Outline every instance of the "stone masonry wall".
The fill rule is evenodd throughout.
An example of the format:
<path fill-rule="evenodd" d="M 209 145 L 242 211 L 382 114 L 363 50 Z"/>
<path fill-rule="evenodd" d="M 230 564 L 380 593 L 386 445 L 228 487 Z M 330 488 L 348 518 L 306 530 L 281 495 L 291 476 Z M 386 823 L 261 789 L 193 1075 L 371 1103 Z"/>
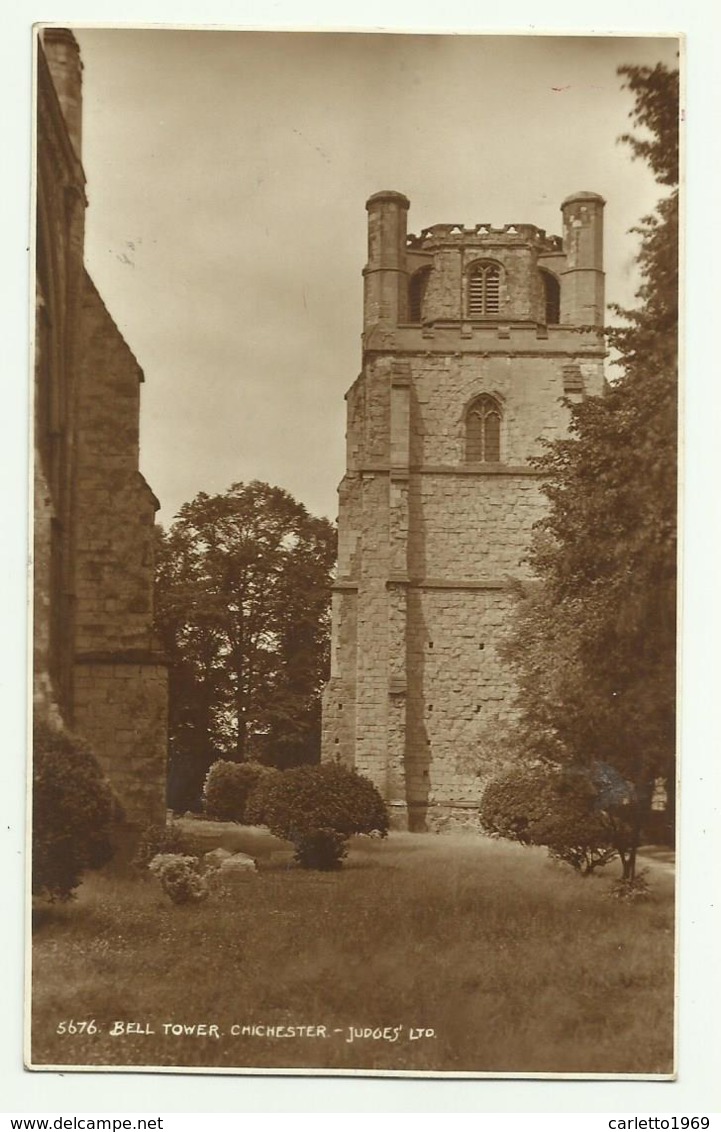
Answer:
<path fill-rule="evenodd" d="M 421 830 L 477 824 L 478 805 L 488 780 L 512 760 L 508 735 L 517 717 L 513 676 L 501 656 L 514 605 L 510 582 L 524 575 L 533 526 L 546 509 L 539 476 L 528 460 L 542 451 L 542 440 L 565 436 L 569 413 L 562 401 L 603 392 L 603 342 L 584 314 L 602 299 L 602 199 L 584 192 L 562 203 L 565 219 L 584 207 L 584 242 L 570 264 L 561 241 L 529 225 L 469 229 L 439 224 L 417 236 L 405 237 L 406 197 L 383 191 L 370 199 L 363 370 L 347 395 L 347 471 L 339 491 L 339 566 L 334 598 L 331 678 L 324 695 L 322 758 L 337 758 L 374 780 L 390 806 L 393 824 Z M 467 410 L 483 394 L 491 395 L 500 409 L 500 460 L 492 463 L 466 461 Z M 476 260 L 493 260 L 501 266 L 499 308 L 491 317 L 468 319 L 468 271 Z M 403 290 L 409 273 L 430 266 L 420 323 L 410 323 Z M 561 310 L 569 313 L 564 325 L 545 325 L 548 312 L 541 268 L 550 270 L 559 282 Z"/>
<path fill-rule="evenodd" d="M 409 592 L 407 730 L 406 761 L 409 805 L 430 811 L 438 804 L 464 806 L 477 805 L 488 781 L 509 756 L 504 747 L 504 728 L 515 720 L 513 678 L 497 652 L 508 623 L 513 600 L 506 590 L 440 589 L 417 589 Z"/>
<path fill-rule="evenodd" d="M 414 356 L 411 360 L 415 414 L 412 436 L 411 465 L 458 465 L 464 462 L 464 413 L 473 399 L 483 393 L 489 393 L 497 399 L 502 408 L 501 459 L 504 465 L 520 465 L 541 451 L 540 437 L 551 439 L 563 435 L 567 429 L 568 413 L 559 403 L 564 396 L 563 359 L 551 353 L 519 356 L 510 353 L 487 356 L 470 353 Z M 597 363 L 584 362 L 586 392 L 601 392 L 600 371 Z"/>
<path fill-rule="evenodd" d="M 153 531 L 157 502 L 138 470 L 139 399 L 142 376 L 139 366 L 114 325 L 92 283 L 87 278 L 83 306 L 84 349 L 80 383 L 77 468 L 78 500 L 76 551 L 76 649 L 82 652 L 113 649 L 150 649 L 152 645 Z"/>
<path fill-rule="evenodd" d="M 367 369 L 348 395 L 348 427 L 347 431 L 348 463 L 349 470 L 389 459 L 390 409 L 390 359 L 382 357 Z"/>
<path fill-rule="evenodd" d="M 34 408 L 35 490 L 35 596 L 34 625 L 38 644 L 35 655 L 36 707 L 54 714 L 70 714 L 72 693 L 74 519 L 73 515 L 77 402 L 78 313 L 82 283 L 85 203 L 84 175 L 78 154 L 69 138 L 60 103 L 44 53 L 39 46 L 37 76 L 36 299 Z"/>
<path fill-rule="evenodd" d="M 338 591 L 334 592 L 332 613 L 334 630 L 332 642 L 331 665 L 331 675 L 323 693 L 322 728 L 322 748 L 324 760 L 341 760 L 346 766 L 352 766 L 355 747 L 356 715 L 356 704 L 357 608 L 357 589 Z"/>
<path fill-rule="evenodd" d="M 167 670 L 163 664 L 122 662 L 117 660 L 105 663 L 89 661 L 75 665 L 75 728 L 89 743 L 109 779 L 128 825 L 138 828 L 152 824 L 164 824 L 167 728 Z"/>
<path fill-rule="evenodd" d="M 507 238 L 497 241 L 488 238 L 471 244 L 441 246 L 435 253 L 424 301 L 424 319 L 460 320 L 467 308 L 467 271 L 473 263 L 479 260 L 491 260 L 501 265 L 500 296 L 501 315 L 504 319 L 544 321 L 544 299 L 540 277 L 535 269 L 538 262 L 537 249 L 527 245 L 514 246 Z"/>
<path fill-rule="evenodd" d="M 536 478 L 524 475 L 455 475 L 416 474 L 411 476 L 410 486 L 413 523 L 408 545 L 408 568 L 412 579 L 487 580 L 502 582 L 504 578 L 528 574 L 521 561 L 528 549 L 532 525 L 543 513 L 544 501 Z"/>
<path fill-rule="evenodd" d="M 158 503 L 138 470 L 139 446 L 139 402 L 142 371 L 109 315 L 92 282 L 86 277 L 82 308 L 83 362 L 80 372 L 78 410 L 76 556 L 76 662 L 74 672 L 74 725 L 90 742 L 109 775 L 129 823 L 136 826 L 164 819 L 167 746 L 167 670 L 153 640 L 154 520 Z"/>
<path fill-rule="evenodd" d="M 385 794 L 387 770 L 388 681 L 387 668 L 388 644 L 388 615 L 386 581 L 388 574 L 388 501 L 387 478 L 381 475 L 365 475 L 362 479 L 362 525 L 360 535 L 362 548 L 359 569 L 359 592 L 357 608 L 356 675 L 355 765 L 360 772 L 368 776 Z"/>
<path fill-rule="evenodd" d="M 68 29 L 44 28 L 38 36 L 37 101 L 37 228 L 34 440 L 35 452 L 34 704 L 37 715 L 68 727 L 88 741 L 104 768 L 130 827 L 164 820 L 167 725 L 167 672 L 153 641 L 153 528 L 157 502 L 140 473 L 138 443 L 141 371 L 83 268 L 85 179 L 81 162 L 82 70 L 77 43 Z"/>

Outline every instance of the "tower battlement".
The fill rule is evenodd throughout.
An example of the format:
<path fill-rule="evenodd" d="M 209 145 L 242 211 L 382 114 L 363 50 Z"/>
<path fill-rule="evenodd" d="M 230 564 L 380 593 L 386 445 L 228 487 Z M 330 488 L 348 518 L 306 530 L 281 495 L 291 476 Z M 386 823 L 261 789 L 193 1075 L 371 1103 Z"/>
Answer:
<path fill-rule="evenodd" d="M 499 227 L 485 222 L 469 227 L 459 223 L 439 223 L 423 228 L 419 235 L 407 233 L 408 199 L 403 193 L 384 191 L 368 199 L 368 261 L 364 271 L 364 326 L 367 346 L 371 340 L 393 346 L 393 328 L 407 325 L 429 326 L 438 320 L 528 322 L 557 327 L 603 326 L 604 319 L 603 224 L 604 199 L 597 194 L 585 190 L 568 196 L 561 205 L 563 236 L 551 235 L 532 224 L 509 223 Z"/>
<path fill-rule="evenodd" d="M 486 222 L 469 227 L 459 224 L 440 223 L 421 229 L 419 236 L 411 233 L 406 236 L 407 249 L 421 251 L 445 244 L 457 244 L 476 241 L 482 244 L 505 243 L 511 245 L 529 243 L 550 253 L 563 252 L 563 242 L 560 236 L 546 234 L 545 230 L 530 224 L 508 224 L 498 227 Z"/>

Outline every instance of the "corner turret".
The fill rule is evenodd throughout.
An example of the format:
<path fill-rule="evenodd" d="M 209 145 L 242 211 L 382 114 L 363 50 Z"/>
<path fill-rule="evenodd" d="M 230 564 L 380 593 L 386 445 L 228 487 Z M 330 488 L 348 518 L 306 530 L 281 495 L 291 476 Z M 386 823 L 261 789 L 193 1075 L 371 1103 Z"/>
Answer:
<path fill-rule="evenodd" d="M 566 198 L 561 205 L 563 220 L 563 246 L 566 259 L 566 269 L 562 272 L 561 305 L 561 323 L 579 326 L 603 326 L 605 310 L 603 259 L 603 210 L 606 202 L 598 193 L 581 191 Z"/>
<path fill-rule="evenodd" d="M 406 244 L 407 236 L 407 214 L 410 204 L 408 198 L 400 192 L 388 190 L 373 194 L 366 203 L 368 214 L 368 262 L 364 270 L 364 330 L 377 325 L 393 327 L 406 317 L 407 292 Z"/>

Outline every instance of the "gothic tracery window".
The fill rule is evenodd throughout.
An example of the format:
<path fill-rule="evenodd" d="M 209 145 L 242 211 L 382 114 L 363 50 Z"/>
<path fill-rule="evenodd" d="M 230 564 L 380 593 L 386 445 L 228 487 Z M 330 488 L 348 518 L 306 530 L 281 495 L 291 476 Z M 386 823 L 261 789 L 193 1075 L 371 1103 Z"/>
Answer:
<path fill-rule="evenodd" d="M 500 446 L 501 420 L 501 408 L 496 399 L 487 394 L 483 394 L 471 403 L 467 411 L 465 421 L 465 460 L 470 463 L 497 463 L 501 461 Z"/>
<path fill-rule="evenodd" d="M 468 277 L 467 312 L 470 318 L 480 318 L 500 313 L 500 290 L 501 270 L 498 264 L 490 262 L 479 262 L 471 266 Z"/>

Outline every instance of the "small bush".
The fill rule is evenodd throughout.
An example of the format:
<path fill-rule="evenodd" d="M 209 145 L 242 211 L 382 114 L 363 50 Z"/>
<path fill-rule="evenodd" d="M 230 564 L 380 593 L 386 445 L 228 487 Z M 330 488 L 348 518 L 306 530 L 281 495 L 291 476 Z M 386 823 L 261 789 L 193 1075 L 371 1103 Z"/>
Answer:
<path fill-rule="evenodd" d="M 628 877 L 616 880 L 606 894 L 610 899 L 614 899 L 624 903 L 635 903 L 647 901 L 650 896 L 650 888 L 647 878 L 648 869 L 643 869 L 632 878 Z"/>
<path fill-rule="evenodd" d="M 144 872 L 155 857 L 168 854 L 192 856 L 200 856 L 203 848 L 199 841 L 183 830 L 176 823 L 172 822 L 167 825 L 153 825 L 148 827 L 142 832 L 133 861 L 133 867 Z"/>
<path fill-rule="evenodd" d="M 210 768 L 206 777 L 203 792 L 205 810 L 208 816 L 217 819 L 245 823 L 248 799 L 257 786 L 273 771 L 256 762 L 236 763 L 225 760 L 217 760 Z"/>
<path fill-rule="evenodd" d="M 486 831 L 525 844 L 533 844 L 532 828 L 548 811 L 547 794 L 549 771 L 542 768 L 518 768 L 506 773 L 490 782 L 484 792 L 480 809 L 481 824 Z"/>
<path fill-rule="evenodd" d="M 489 784 L 483 796 L 480 813 L 481 823 L 485 830 L 525 844 L 544 845 L 553 858 L 569 864 L 585 876 L 617 857 L 620 828 L 618 818 L 612 819 L 602 805 L 599 788 L 591 773 L 537 767 L 515 769 Z"/>
<path fill-rule="evenodd" d="M 70 899 L 81 881 L 84 870 L 101 868 L 112 858 L 112 835 L 113 795 L 97 761 L 87 745 L 67 732 L 43 721 L 34 725 L 33 768 L 32 893 L 60 900 Z"/>
<path fill-rule="evenodd" d="M 299 834 L 295 843 L 295 858 L 303 868 L 331 871 L 341 868 L 343 859 L 347 856 L 347 836 L 329 828 L 319 828 L 303 834 Z"/>
<path fill-rule="evenodd" d="M 385 836 L 389 822 L 386 807 L 375 786 L 362 776 L 335 763 L 329 763 L 316 766 L 304 766 L 291 769 L 267 779 L 252 806 L 255 820 L 262 821 L 275 835 L 293 842 L 296 847 L 296 857 L 304 867 L 338 867 L 345 853 L 340 853 L 339 847 L 351 834 L 366 833 L 376 829 Z M 308 864 L 311 859 L 316 861 L 321 858 L 334 864 Z"/>
<path fill-rule="evenodd" d="M 151 860 L 148 867 L 152 875 L 160 882 L 161 886 L 173 903 L 180 904 L 197 903 L 207 898 L 209 891 L 207 880 L 199 870 L 199 861 L 197 857 L 166 853 L 158 855 Z"/>

